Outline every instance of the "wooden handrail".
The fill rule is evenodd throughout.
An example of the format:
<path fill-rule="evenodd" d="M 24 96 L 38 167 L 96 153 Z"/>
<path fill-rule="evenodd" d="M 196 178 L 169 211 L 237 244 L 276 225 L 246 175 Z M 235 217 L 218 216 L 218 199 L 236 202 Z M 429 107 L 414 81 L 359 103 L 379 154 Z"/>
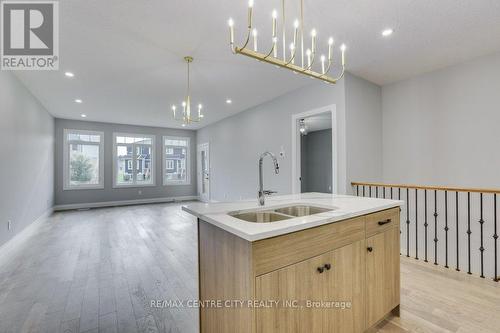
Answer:
<path fill-rule="evenodd" d="M 442 186 L 428 186 L 422 185 L 400 184 L 383 183 L 369 182 L 351 182 L 351 186 L 373 186 L 395 188 L 404 188 L 413 189 L 432 190 L 442 191 L 459 192 L 483 193 L 500 194 L 500 189 L 495 189 L 473 188 L 450 187 Z"/>

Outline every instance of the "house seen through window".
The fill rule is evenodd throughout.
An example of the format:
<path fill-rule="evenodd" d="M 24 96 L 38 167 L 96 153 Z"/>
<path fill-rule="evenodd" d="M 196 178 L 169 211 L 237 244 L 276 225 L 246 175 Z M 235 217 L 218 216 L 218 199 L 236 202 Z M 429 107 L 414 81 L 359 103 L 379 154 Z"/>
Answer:
<path fill-rule="evenodd" d="M 164 137 L 163 147 L 164 155 L 164 168 L 163 172 L 164 180 L 164 184 L 189 184 L 190 180 L 189 173 L 190 173 L 189 158 L 190 142 L 189 138 L 183 137 Z"/>
<path fill-rule="evenodd" d="M 153 151 L 154 147 L 154 137 L 142 135 L 129 135 L 115 134 L 115 182 L 115 186 L 154 185 L 154 177 L 153 170 L 154 160 L 153 162 L 154 155 Z"/>

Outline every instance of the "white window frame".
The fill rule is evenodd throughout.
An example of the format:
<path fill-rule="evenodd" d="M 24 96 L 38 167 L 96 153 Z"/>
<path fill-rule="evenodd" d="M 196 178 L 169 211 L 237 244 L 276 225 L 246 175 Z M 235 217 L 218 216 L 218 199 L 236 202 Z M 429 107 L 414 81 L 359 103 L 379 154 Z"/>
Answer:
<path fill-rule="evenodd" d="M 100 189 L 104 189 L 104 132 L 96 131 L 84 130 L 68 129 L 64 129 L 63 132 L 64 137 L 63 140 L 63 191 L 72 190 L 79 190 Z M 70 151 L 69 146 L 71 144 L 94 145 L 99 146 L 99 184 L 70 185 L 69 168 Z M 68 140 L 68 134 L 72 133 L 87 135 L 97 135 L 101 138 L 99 143 L 90 142 L 86 141 Z"/>
<path fill-rule="evenodd" d="M 155 175 L 156 171 L 155 164 L 156 154 L 155 135 L 145 134 L 120 133 L 114 132 L 113 135 L 113 188 L 133 188 L 152 187 L 156 187 L 156 179 Z M 116 140 L 118 136 L 129 137 L 138 137 L 151 139 L 151 170 L 152 184 L 138 184 L 135 178 L 133 184 L 118 184 L 116 179 L 117 173 L 117 145 L 127 145 L 125 144 L 117 144 Z M 135 150 L 136 144 L 132 144 L 132 161 L 133 171 L 137 169 L 136 148 Z M 133 173 L 133 177 L 136 177 L 136 173 L 134 171 Z"/>
<path fill-rule="evenodd" d="M 191 185 L 191 137 L 175 136 L 163 136 L 162 141 L 162 170 L 163 186 Z M 186 181 L 178 181 L 166 180 L 166 140 L 183 140 L 187 141 L 186 154 Z"/>

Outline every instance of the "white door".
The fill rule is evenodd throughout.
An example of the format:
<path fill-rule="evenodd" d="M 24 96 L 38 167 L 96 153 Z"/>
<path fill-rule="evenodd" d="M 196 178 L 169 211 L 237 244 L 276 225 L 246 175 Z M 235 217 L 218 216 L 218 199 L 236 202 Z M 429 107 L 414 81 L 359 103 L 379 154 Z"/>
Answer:
<path fill-rule="evenodd" d="M 197 150 L 197 160 L 198 168 L 197 166 L 198 178 L 198 190 L 199 200 L 206 202 L 210 202 L 210 174 L 209 151 L 209 143 L 205 143 L 198 145 Z"/>

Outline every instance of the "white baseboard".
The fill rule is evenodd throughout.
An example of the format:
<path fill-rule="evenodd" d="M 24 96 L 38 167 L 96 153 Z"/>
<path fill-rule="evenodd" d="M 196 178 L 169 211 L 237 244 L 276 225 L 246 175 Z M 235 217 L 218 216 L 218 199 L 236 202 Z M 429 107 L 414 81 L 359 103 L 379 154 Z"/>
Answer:
<path fill-rule="evenodd" d="M 145 204 L 158 203 L 164 203 L 180 201 L 185 201 L 198 200 L 198 196 L 181 196 L 179 197 L 166 197 L 160 198 L 142 199 L 130 200 L 112 201 L 102 202 L 86 203 L 74 204 L 58 205 L 54 206 L 54 211 L 60 211 L 80 209 L 111 207 L 133 205 Z"/>
<path fill-rule="evenodd" d="M 0 247 L 0 258 L 4 258 L 0 260 L 0 265 L 4 264 L 6 260 L 10 259 L 9 253 L 14 251 L 26 241 L 29 237 L 33 235 L 47 218 L 52 215 L 53 211 L 53 207 L 50 207 L 44 212 L 34 221 L 23 229 Z"/>

